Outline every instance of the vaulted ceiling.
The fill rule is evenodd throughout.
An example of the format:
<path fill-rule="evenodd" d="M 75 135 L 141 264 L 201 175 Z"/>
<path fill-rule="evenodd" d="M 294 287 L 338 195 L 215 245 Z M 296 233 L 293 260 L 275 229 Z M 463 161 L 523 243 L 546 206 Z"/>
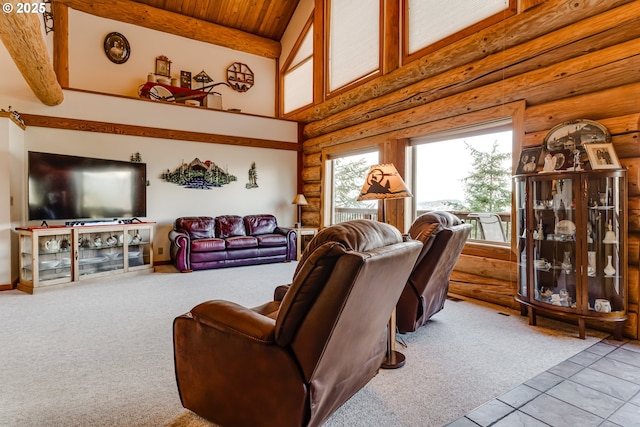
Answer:
<path fill-rule="evenodd" d="M 280 40 L 300 0 L 133 0 L 133 1 L 178 14 L 242 31 L 277 41 Z"/>

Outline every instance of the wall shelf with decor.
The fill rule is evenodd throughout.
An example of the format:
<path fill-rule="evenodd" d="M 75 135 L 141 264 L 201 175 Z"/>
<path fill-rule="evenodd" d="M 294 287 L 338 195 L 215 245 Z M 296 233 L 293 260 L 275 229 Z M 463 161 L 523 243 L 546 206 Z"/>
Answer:
<path fill-rule="evenodd" d="M 43 290 L 91 278 L 120 274 L 139 272 L 150 272 L 153 268 L 153 246 L 154 222 L 138 222 L 129 224 L 106 225 L 37 227 L 19 227 L 19 267 L 20 271 L 18 289 L 31 294 Z"/>
<path fill-rule="evenodd" d="M 594 320 L 614 323 L 614 337 L 621 341 L 624 322 L 628 317 L 627 230 L 627 187 L 625 170 L 594 170 L 589 171 L 525 174 L 515 176 L 515 216 L 514 229 L 517 234 L 518 274 L 518 288 L 516 300 L 521 303 L 523 314 L 528 314 L 530 324 L 535 326 L 537 312 L 550 313 L 555 316 L 577 319 L 580 339 L 585 337 L 585 320 Z"/>

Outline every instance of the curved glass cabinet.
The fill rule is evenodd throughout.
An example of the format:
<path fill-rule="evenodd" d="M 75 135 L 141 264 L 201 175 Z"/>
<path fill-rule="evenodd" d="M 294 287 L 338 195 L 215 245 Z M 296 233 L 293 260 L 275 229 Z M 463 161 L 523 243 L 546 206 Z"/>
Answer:
<path fill-rule="evenodd" d="M 527 312 L 530 324 L 536 325 L 536 310 L 577 319 L 580 338 L 585 338 L 585 319 L 615 322 L 614 337 L 621 340 L 623 325 L 627 317 L 627 213 L 626 170 L 593 171 L 541 173 L 515 176 L 515 201 L 516 207 L 514 227 L 517 234 L 518 272 L 518 290 L 516 299 L 521 303 L 523 314 Z"/>

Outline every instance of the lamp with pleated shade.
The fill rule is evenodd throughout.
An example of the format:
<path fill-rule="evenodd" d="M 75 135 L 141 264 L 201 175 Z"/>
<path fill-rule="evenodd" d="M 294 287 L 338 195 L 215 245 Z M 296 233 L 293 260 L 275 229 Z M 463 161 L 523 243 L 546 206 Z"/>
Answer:
<path fill-rule="evenodd" d="M 304 195 L 302 194 L 297 194 L 292 202 L 292 204 L 298 205 L 297 206 L 297 222 L 295 228 L 297 228 L 301 227 L 301 210 L 303 205 L 308 205 L 308 203 Z"/>

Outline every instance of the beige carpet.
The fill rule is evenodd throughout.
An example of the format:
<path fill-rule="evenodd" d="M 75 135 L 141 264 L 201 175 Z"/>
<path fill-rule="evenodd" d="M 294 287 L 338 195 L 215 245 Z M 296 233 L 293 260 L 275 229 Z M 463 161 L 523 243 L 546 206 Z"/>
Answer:
<path fill-rule="evenodd" d="M 175 384 L 171 327 L 173 319 L 200 302 L 211 299 L 226 299 L 251 307 L 270 300 L 275 286 L 289 282 L 297 263 L 244 267 L 180 274 L 168 266 L 155 273 L 136 277 L 96 279 L 38 295 L 29 295 L 16 291 L 0 292 L 0 357 L 4 363 L 0 375 L 0 425 L 4 427 L 74 426 L 145 427 L 171 426 L 190 427 L 212 426 L 181 408 Z M 430 323 L 415 333 L 400 336 L 406 341 L 407 366 L 398 370 L 382 371 L 328 420 L 325 426 L 442 426 L 597 342 L 605 334 L 589 332 L 586 340 L 578 340 L 575 326 L 539 318 L 539 326 L 531 328 L 519 313 L 491 305 L 469 301 L 447 301 L 444 310 L 436 315 Z"/>

